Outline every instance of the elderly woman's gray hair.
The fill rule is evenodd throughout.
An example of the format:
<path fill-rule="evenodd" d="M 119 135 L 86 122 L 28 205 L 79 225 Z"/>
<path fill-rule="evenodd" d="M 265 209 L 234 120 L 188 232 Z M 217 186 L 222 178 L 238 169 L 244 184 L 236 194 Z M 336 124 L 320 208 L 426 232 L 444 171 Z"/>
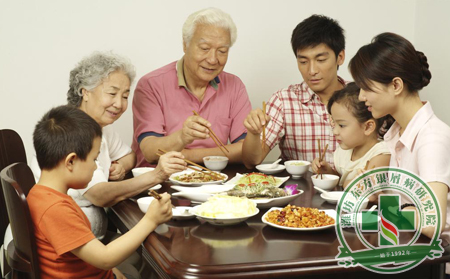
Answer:
<path fill-rule="evenodd" d="M 110 73 L 117 71 L 121 71 L 126 74 L 132 83 L 136 75 L 134 66 L 131 63 L 127 58 L 120 56 L 111 52 L 94 52 L 94 53 L 82 59 L 70 73 L 69 89 L 67 95 L 68 104 L 78 107 L 80 106 L 82 99 L 82 89 L 91 90 L 93 89 L 102 83 L 104 79 L 108 77 Z"/>
<path fill-rule="evenodd" d="M 237 36 L 237 28 L 230 15 L 217 8 L 208 8 L 196 12 L 190 15 L 185 22 L 182 29 L 183 42 L 188 46 L 192 38 L 196 28 L 197 24 L 204 24 L 211 25 L 223 28 L 229 31 L 230 33 L 231 46 L 235 43 Z"/>

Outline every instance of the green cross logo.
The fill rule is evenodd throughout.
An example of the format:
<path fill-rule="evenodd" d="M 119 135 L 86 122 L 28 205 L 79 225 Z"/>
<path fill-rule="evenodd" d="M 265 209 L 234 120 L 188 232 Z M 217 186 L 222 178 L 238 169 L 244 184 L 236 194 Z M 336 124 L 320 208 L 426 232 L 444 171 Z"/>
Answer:
<path fill-rule="evenodd" d="M 399 232 L 404 231 L 415 231 L 415 211 L 402 211 L 400 207 L 400 195 L 379 195 L 379 210 L 375 210 L 370 212 L 367 210 L 362 210 L 362 218 L 361 231 L 366 232 L 378 232 L 378 236 L 379 246 L 399 246 Z M 382 221 L 378 223 L 378 215 Z"/>
<path fill-rule="evenodd" d="M 403 169 L 390 167 L 382 167 L 365 172 L 350 182 L 336 208 L 336 232 L 340 244 L 336 258 L 340 266 L 347 267 L 359 266 L 371 271 L 383 274 L 394 274 L 409 270 L 420 264 L 426 259 L 430 260 L 441 257 L 444 251 L 439 238 L 439 229 L 442 223 L 438 201 L 431 188 L 419 177 L 415 174 Z M 364 248 L 353 249 L 348 245 L 345 231 L 354 231 Z M 369 211 L 365 209 L 364 200 L 372 196 L 378 196 L 378 210 Z M 423 228 L 434 229 L 434 233 L 429 242 L 418 241 Z M 415 205 L 415 210 L 402 210 L 400 206 L 403 196 Z M 366 238 L 367 232 L 376 232 L 378 243 L 373 243 L 370 234 Z"/>

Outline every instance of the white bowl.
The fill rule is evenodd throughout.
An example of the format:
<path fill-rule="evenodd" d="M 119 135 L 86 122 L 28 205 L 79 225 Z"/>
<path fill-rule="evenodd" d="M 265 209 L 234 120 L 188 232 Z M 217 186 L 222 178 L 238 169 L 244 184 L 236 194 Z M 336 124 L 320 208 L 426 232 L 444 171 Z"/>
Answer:
<path fill-rule="evenodd" d="M 311 177 L 313 184 L 318 187 L 325 190 L 330 190 L 336 187 L 339 181 L 339 176 L 330 174 L 324 174 L 321 176 L 322 175 L 313 174 Z"/>
<path fill-rule="evenodd" d="M 291 174 L 293 178 L 300 178 L 301 176 L 302 175 L 307 172 L 311 164 L 309 161 L 295 160 L 292 160 L 284 162 L 284 164 L 286 167 L 287 172 Z"/>
<path fill-rule="evenodd" d="M 206 167 L 207 168 L 211 170 L 217 171 L 221 171 L 222 170 L 227 166 L 228 162 L 229 159 L 227 157 L 223 156 L 207 156 L 203 158 L 203 161 Z"/>
<path fill-rule="evenodd" d="M 133 177 L 136 177 L 144 173 L 154 170 L 154 168 L 150 167 L 139 167 L 137 168 L 133 168 L 132 171 Z"/>
<path fill-rule="evenodd" d="M 282 172 L 286 167 L 283 165 L 277 164 L 275 168 L 268 168 L 273 164 L 261 164 L 256 166 L 256 169 L 263 173 L 268 174 L 274 174 Z"/>
<path fill-rule="evenodd" d="M 141 197 L 143 198 L 139 198 L 137 201 L 139 208 L 143 213 L 146 213 L 149 206 L 154 199 L 153 197 Z"/>

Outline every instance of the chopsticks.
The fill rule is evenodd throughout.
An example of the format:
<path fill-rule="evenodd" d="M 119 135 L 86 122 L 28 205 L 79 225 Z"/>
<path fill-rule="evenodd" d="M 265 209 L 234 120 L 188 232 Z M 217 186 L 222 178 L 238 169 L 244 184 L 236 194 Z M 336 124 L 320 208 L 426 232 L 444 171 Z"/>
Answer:
<path fill-rule="evenodd" d="M 152 189 L 149 190 L 149 195 L 150 195 L 156 199 L 159 200 L 162 198 L 157 192 Z"/>
<path fill-rule="evenodd" d="M 182 159 L 189 164 L 190 164 L 204 170 L 210 172 L 208 173 L 204 173 L 206 174 L 217 180 L 222 180 L 222 177 L 218 174 L 209 169 L 195 163 L 187 159 Z M 157 150 L 161 153 L 156 153 L 156 155 L 161 156 L 166 153 L 167 153 L 167 151 L 160 149 Z M 188 166 L 186 167 L 195 171 L 199 171 L 198 169 Z"/>
<path fill-rule="evenodd" d="M 328 145 L 327 143 L 324 149 L 322 154 L 321 148 L 320 139 L 317 139 L 319 152 L 319 160 L 320 162 L 323 161 L 324 158 L 327 150 L 328 149 Z M 320 170 L 319 168 L 317 175 L 316 176 L 317 179 L 320 173 L 321 180 L 322 178 L 323 180 L 323 175 L 321 171 Z"/>
<path fill-rule="evenodd" d="M 151 196 L 157 200 L 160 200 L 162 198 L 157 192 L 152 189 L 150 189 L 148 193 Z M 171 203 L 172 208 L 174 208 L 176 207 L 172 204 Z"/>
<path fill-rule="evenodd" d="M 265 130 L 267 123 L 264 126 L 263 124 L 262 131 L 262 140 L 261 145 L 263 152 L 265 148 L 266 135 Z M 263 101 L 263 107 L 264 119 L 266 116 L 266 103 L 267 102 Z"/>
<path fill-rule="evenodd" d="M 226 157 L 227 155 L 225 152 L 225 151 L 229 153 L 229 151 L 217 136 L 212 130 L 210 127 L 207 127 L 208 131 L 209 130 L 211 138 L 212 138 L 215 143 L 224 154 Z M 199 116 L 199 115 L 195 110 L 193 111 L 194 115 Z"/>

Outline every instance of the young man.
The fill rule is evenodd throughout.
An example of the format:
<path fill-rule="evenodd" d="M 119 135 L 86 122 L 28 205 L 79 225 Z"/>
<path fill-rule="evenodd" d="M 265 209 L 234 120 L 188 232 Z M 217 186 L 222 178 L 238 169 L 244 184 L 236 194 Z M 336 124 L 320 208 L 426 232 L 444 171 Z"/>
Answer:
<path fill-rule="evenodd" d="M 272 148 L 279 144 L 281 151 L 281 155 L 284 160 L 304 160 L 312 162 L 314 158 L 318 156 L 319 151 L 317 140 L 320 139 L 322 150 L 328 143 L 328 148 L 324 159 L 333 165 L 333 153 L 337 144 L 331 128 L 332 122 L 326 108 L 328 101 L 334 92 L 345 87 L 345 81 L 337 75 L 338 67 L 343 64 L 345 57 L 345 42 L 344 31 L 335 20 L 321 15 L 313 15 L 297 25 L 292 34 L 291 42 L 294 53 L 297 59 L 298 67 L 304 81 L 275 92 L 267 104 L 266 116 L 261 109 L 252 110 L 244 122 L 248 132 L 243 144 L 243 161 L 247 168 L 251 168 L 262 162 Z M 265 148 L 261 148 L 261 134 L 263 127 L 267 122 Z"/>
<path fill-rule="evenodd" d="M 37 159 L 42 172 L 39 180 L 29 193 L 27 199 L 34 226 L 39 259 L 42 278 L 125 278 L 121 272 L 114 268 L 131 254 L 158 225 L 170 219 L 172 214 L 169 194 L 162 194 L 162 199 L 153 201 L 144 217 L 134 228 L 124 235 L 105 246 L 92 233 L 88 219 L 81 209 L 67 193 L 69 188 L 82 189 L 91 181 L 93 173 L 96 168 L 96 159 L 99 153 L 101 141 L 102 131 L 98 123 L 80 109 L 69 106 L 60 106 L 49 111 L 37 124 L 33 136 Z"/>

